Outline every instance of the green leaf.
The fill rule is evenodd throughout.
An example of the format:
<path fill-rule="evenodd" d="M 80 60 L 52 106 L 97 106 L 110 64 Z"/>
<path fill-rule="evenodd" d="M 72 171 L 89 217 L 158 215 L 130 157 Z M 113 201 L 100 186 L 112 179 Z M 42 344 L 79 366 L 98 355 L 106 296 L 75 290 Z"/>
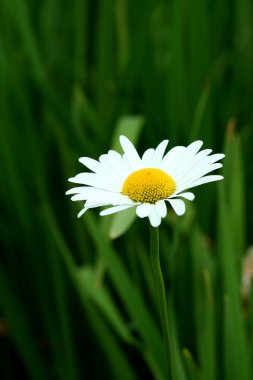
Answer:
<path fill-rule="evenodd" d="M 141 131 L 145 122 L 145 120 L 143 116 L 137 115 L 128 115 L 126 116 L 122 116 L 118 121 L 114 130 L 114 133 L 112 141 L 112 149 L 122 152 L 122 150 L 121 146 L 119 142 L 119 135 L 123 135 L 129 138 L 133 144 L 137 144 Z"/>
<path fill-rule="evenodd" d="M 109 232 L 109 236 L 111 239 L 115 239 L 119 237 L 127 231 L 128 229 L 132 224 L 136 218 L 136 211 L 135 207 L 128 209 L 116 214 L 112 219 Z"/>

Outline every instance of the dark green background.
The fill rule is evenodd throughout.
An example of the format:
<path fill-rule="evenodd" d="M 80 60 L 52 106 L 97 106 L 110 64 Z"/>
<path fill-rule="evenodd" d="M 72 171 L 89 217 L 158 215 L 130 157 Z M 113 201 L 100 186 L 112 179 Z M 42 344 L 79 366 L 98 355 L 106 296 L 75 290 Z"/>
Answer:
<path fill-rule="evenodd" d="M 253 376 L 253 314 L 249 295 L 242 301 L 240 290 L 242 262 L 248 247 L 252 244 L 253 206 L 252 136 L 253 114 L 253 4 L 251 0 L 103 0 L 99 1 L 77 0 L 0 0 L 0 85 L 1 239 L 0 270 L 0 377 L 5 380 L 20 379 L 61 379 L 68 380 L 91 379 L 163 379 L 164 369 L 163 350 L 153 279 L 149 261 L 148 224 L 146 220 L 136 220 L 124 234 L 115 240 L 109 239 L 112 217 L 98 217 L 98 210 L 90 211 L 79 221 L 75 216 L 82 206 L 73 203 L 63 194 L 70 187 L 66 179 L 83 170 L 77 160 L 81 156 L 89 156 L 96 159 L 112 147 L 122 131 L 133 139 L 141 152 L 165 139 L 170 139 L 170 146 L 188 144 L 196 139 L 204 140 L 204 148 L 226 153 L 223 182 L 209 184 L 197 189 L 194 204 L 187 203 L 187 214 L 178 219 L 171 210 L 161 227 L 161 256 L 175 341 L 173 361 L 178 380 L 250 380 Z"/>

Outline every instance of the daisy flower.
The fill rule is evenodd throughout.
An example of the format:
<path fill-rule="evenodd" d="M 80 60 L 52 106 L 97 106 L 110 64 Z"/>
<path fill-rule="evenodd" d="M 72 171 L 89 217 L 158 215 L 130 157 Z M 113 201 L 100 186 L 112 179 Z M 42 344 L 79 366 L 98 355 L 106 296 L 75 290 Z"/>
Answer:
<path fill-rule="evenodd" d="M 192 201 L 195 195 L 187 190 L 206 183 L 223 179 L 222 175 L 206 175 L 222 167 L 222 163 L 216 163 L 223 158 L 224 154 L 211 154 L 211 149 L 200 150 L 203 141 L 196 141 L 187 146 L 175 146 L 165 154 L 168 140 L 164 140 L 154 149 L 147 149 L 141 158 L 128 138 L 120 135 L 120 143 L 124 152 L 123 156 L 114 150 L 100 156 L 98 161 L 88 157 L 83 157 L 78 160 L 91 171 L 78 174 L 68 180 L 82 186 L 69 189 L 66 194 L 74 194 L 71 199 L 75 201 L 85 201 L 83 209 L 78 213 L 79 218 L 89 209 L 104 206 L 112 206 L 99 213 L 103 216 L 111 214 L 135 207 L 137 216 L 141 218 L 148 217 L 152 227 L 159 227 L 161 219 L 166 217 L 168 204 L 170 204 L 177 215 L 185 214 L 185 199 Z"/>

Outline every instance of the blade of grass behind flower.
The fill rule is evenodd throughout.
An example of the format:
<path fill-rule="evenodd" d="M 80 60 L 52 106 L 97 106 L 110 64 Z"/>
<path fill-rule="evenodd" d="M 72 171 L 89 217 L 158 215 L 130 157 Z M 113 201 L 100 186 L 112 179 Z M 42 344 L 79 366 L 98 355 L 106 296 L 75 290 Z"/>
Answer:
<path fill-rule="evenodd" d="M 203 120 L 210 94 L 210 85 L 205 85 L 199 97 L 198 104 L 197 102 L 195 113 L 193 120 L 192 126 L 189 138 L 189 141 L 193 141 L 199 138 L 202 134 L 200 132 L 203 126 Z"/>
<path fill-rule="evenodd" d="M 185 125 L 181 118 L 189 119 L 188 108 L 186 102 L 187 93 L 186 88 L 187 82 L 185 77 L 186 75 L 183 65 L 184 60 L 183 49 L 182 27 L 183 21 L 183 1 L 177 1 L 172 4 L 171 15 L 171 28 L 170 32 L 173 36 L 171 43 L 172 59 L 170 70 L 168 72 L 168 98 L 170 106 L 166 109 L 168 113 L 167 119 L 170 130 L 170 135 L 173 142 L 179 141 L 179 136 L 182 125 Z"/>
<path fill-rule="evenodd" d="M 241 136 L 235 134 L 232 130 L 227 136 L 225 148 L 226 160 L 224 168 L 224 173 L 226 184 L 226 189 L 227 197 L 229 200 L 229 204 L 231 219 L 231 225 L 233 238 L 235 246 L 235 251 L 237 255 L 238 265 L 240 265 L 242 257 L 245 251 L 245 219 L 246 221 L 245 212 L 245 200 L 244 175 L 242 159 Z"/>
<path fill-rule="evenodd" d="M 176 379 L 184 380 L 188 380 L 188 377 L 186 373 L 185 368 L 183 361 L 182 352 L 177 332 L 176 315 L 174 308 L 172 304 L 172 297 L 169 297 L 167 304 L 169 321 L 170 321 L 171 330 L 172 342 L 172 351 L 171 355 L 172 359 L 171 361 L 172 365 L 173 366 L 172 371 Z"/>
<path fill-rule="evenodd" d="M 193 283 L 194 297 L 194 316 L 195 320 L 198 356 L 202 375 L 204 380 L 216 380 L 216 337 L 215 332 L 216 330 L 214 310 L 214 304 L 212 284 L 211 276 L 212 270 L 211 253 L 208 249 L 207 243 L 205 243 L 205 238 L 199 229 L 195 227 L 191 234 L 192 236 L 191 240 L 193 260 L 193 269 L 194 273 L 193 277 L 194 285 Z"/>
<path fill-rule="evenodd" d="M 219 263 L 223 278 L 222 291 L 224 295 L 223 326 L 223 347 L 224 369 L 224 380 L 236 380 L 241 377 L 246 380 L 250 379 L 249 353 L 247 349 L 244 327 L 244 322 L 242 316 L 240 296 L 240 277 L 238 276 L 234 240 L 232 225 L 224 189 L 224 184 L 219 184 L 218 228 Z"/>
<path fill-rule="evenodd" d="M 26 316 L 26 311 L 21 302 L 18 295 L 17 295 L 1 265 L 0 268 L 0 291 L 1 289 L 0 299 L 1 309 L 8 324 L 8 329 L 12 339 L 25 365 L 28 372 L 33 379 L 44 380 L 48 378 L 48 375 L 45 362 L 42 360 L 42 356 L 38 349 L 28 322 Z"/>
<path fill-rule="evenodd" d="M 75 345 L 72 321 L 70 311 L 69 293 L 67 287 L 67 283 L 66 278 L 60 258 L 56 255 L 54 247 L 51 241 L 51 237 L 45 227 L 45 234 L 50 242 L 50 246 L 46 253 L 45 252 L 46 258 L 47 268 L 49 268 L 49 276 L 48 281 L 50 281 L 51 292 L 54 294 L 53 299 L 55 309 L 53 318 L 51 318 L 54 322 L 55 331 L 50 330 L 52 342 L 55 342 L 58 334 L 58 340 L 61 342 L 64 349 L 60 352 L 57 348 L 53 350 L 55 362 L 60 364 L 59 367 L 59 371 L 61 378 L 66 380 L 70 379 L 76 380 L 80 379 L 79 369 L 77 363 L 77 351 Z"/>
<path fill-rule="evenodd" d="M 187 0 L 182 1 L 184 5 L 184 11 L 183 15 L 188 29 L 187 41 L 191 47 L 189 54 L 189 60 L 186 65 L 188 74 L 188 78 L 190 86 L 190 90 L 188 94 L 191 105 L 191 109 L 194 110 L 202 90 L 207 79 L 208 71 L 210 38 L 209 33 L 209 8 L 206 2 L 199 0 L 194 1 L 194 11 L 193 9 Z M 208 132 L 206 122 L 203 126 L 205 129 L 205 136 Z"/>
<path fill-rule="evenodd" d="M 73 89 L 72 103 L 71 108 L 72 120 L 74 132 L 76 133 L 77 138 L 81 139 L 82 146 L 83 150 L 88 152 L 93 153 L 92 151 L 87 150 L 89 146 L 94 140 L 94 133 L 99 141 L 100 139 L 100 128 L 101 122 L 97 112 L 94 106 L 80 86 L 76 85 Z M 97 148 L 95 145 L 93 148 Z M 84 140 L 88 140 L 87 142 Z"/>
<path fill-rule="evenodd" d="M 87 57 L 88 41 L 89 43 L 88 34 L 89 1 L 77 0 L 73 2 L 74 11 L 73 14 L 73 25 L 74 29 L 73 38 L 74 43 L 73 68 L 73 75 L 76 83 L 80 85 L 87 82 L 88 78 Z"/>
<path fill-rule="evenodd" d="M 185 363 L 187 369 L 188 377 L 189 375 L 189 380 L 204 380 L 204 378 L 202 374 L 194 361 L 194 360 L 191 353 L 188 349 L 184 348 L 182 352 L 182 353 Z"/>
<path fill-rule="evenodd" d="M 31 226 L 28 214 L 26 211 L 28 206 L 26 193 L 24 188 L 18 185 L 22 182 L 22 177 L 19 169 L 17 163 L 20 159 L 16 161 L 13 154 L 12 147 L 13 135 L 15 136 L 13 129 L 13 121 L 10 115 L 7 97 L 8 80 L 7 71 L 7 57 L 5 57 L 4 50 L 2 55 L 1 53 L 0 89 L 1 101 L 0 118 L 2 126 L 0 129 L 0 141 L 1 147 L 0 154 L 2 165 L 2 174 L 5 179 L 5 184 L 8 188 L 12 199 L 11 204 L 8 196 L 6 203 L 11 209 L 15 209 L 16 213 L 15 217 L 19 220 L 21 228 L 26 236 L 29 236 L 31 230 Z M 3 48 L 2 43 L 0 47 Z"/>
<path fill-rule="evenodd" d="M 216 345 L 215 324 L 214 305 L 213 292 L 211 280 L 210 273 L 206 268 L 203 273 L 203 292 L 204 290 L 203 299 L 203 319 L 204 323 L 201 340 L 202 340 L 202 347 L 199 346 L 201 358 L 201 367 L 204 379 L 207 380 L 214 380 L 217 378 L 216 373 L 217 370 L 216 365 Z M 201 329 L 200 325 L 198 329 Z"/>
<path fill-rule="evenodd" d="M 96 102 L 95 100 L 97 110 L 102 124 L 99 130 L 101 139 L 106 137 L 109 130 L 108 127 L 112 121 L 111 118 L 112 113 L 115 106 L 115 93 L 114 89 L 115 85 L 115 69 L 114 71 L 115 63 L 115 47 L 112 41 L 114 20 L 114 12 L 113 3 L 108 4 L 107 2 L 103 1 L 98 3 L 95 22 L 96 27 L 95 29 L 95 39 L 96 49 L 94 50 L 95 56 L 95 78 L 97 89 L 95 94 Z"/>
<path fill-rule="evenodd" d="M 117 58 L 118 72 L 121 73 L 126 67 L 129 57 L 129 47 L 128 24 L 128 17 L 127 19 L 128 13 L 128 4 L 126 0 L 117 0 L 115 3 L 115 19 L 116 29 L 117 41 L 118 45 L 117 46 Z"/>
<path fill-rule="evenodd" d="M 17 29 L 18 34 L 21 39 L 22 49 L 30 60 L 32 69 L 35 76 L 41 84 L 45 78 L 45 73 L 43 65 L 41 60 L 41 56 L 38 45 L 32 25 L 28 7 L 27 2 L 21 2 L 14 0 L 11 2 L 5 1 L 5 10 L 7 10 L 14 24 Z"/>
<path fill-rule="evenodd" d="M 104 354 L 107 358 L 110 368 L 115 380 L 121 379 L 124 380 L 137 380 L 138 378 L 133 367 L 124 352 L 122 348 L 119 344 L 117 340 L 101 317 L 99 312 L 97 312 L 89 304 L 85 304 L 85 314 L 88 318 L 93 329 L 94 337 L 95 335 L 99 344 L 103 350 Z"/>
<path fill-rule="evenodd" d="M 134 344 L 134 340 L 130 333 L 128 328 L 126 322 L 124 322 L 120 312 L 113 300 L 109 292 L 104 283 L 102 284 L 96 284 L 96 274 L 94 270 L 90 267 L 80 267 L 82 268 L 77 268 L 76 273 L 77 280 L 79 283 L 79 288 L 81 292 L 84 292 L 84 296 L 88 297 L 100 311 L 108 321 L 118 334 L 125 342 L 130 344 Z"/>

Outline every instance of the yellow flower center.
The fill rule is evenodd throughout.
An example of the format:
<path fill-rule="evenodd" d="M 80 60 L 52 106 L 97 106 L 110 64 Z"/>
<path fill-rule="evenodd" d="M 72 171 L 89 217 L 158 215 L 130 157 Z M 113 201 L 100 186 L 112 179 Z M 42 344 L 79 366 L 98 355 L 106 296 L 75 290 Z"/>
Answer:
<path fill-rule="evenodd" d="M 155 203 L 160 200 L 167 198 L 175 192 L 176 186 L 174 181 L 168 174 L 163 171 L 159 169 L 153 168 L 144 168 L 136 171 L 130 174 L 125 181 L 122 188 L 122 194 L 129 196 L 133 201 L 144 203 Z"/>

